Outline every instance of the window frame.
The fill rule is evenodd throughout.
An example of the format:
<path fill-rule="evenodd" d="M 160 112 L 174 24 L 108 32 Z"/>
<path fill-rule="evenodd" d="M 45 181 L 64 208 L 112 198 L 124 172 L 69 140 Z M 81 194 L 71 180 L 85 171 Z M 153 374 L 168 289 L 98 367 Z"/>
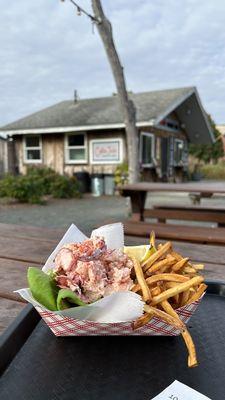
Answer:
<path fill-rule="evenodd" d="M 154 166 L 155 150 L 155 135 L 153 133 L 145 132 L 141 132 L 140 135 L 140 139 L 139 156 L 139 161 L 142 167 L 148 167 L 150 168 Z M 152 141 L 152 145 L 151 154 L 152 162 L 146 164 L 142 162 L 142 158 L 143 144 L 143 136 L 151 137 Z"/>
<path fill-rule="evenodd" d="M 24 135 L 23 138 L 23 159 L 25 164 L 38 164 L 42 163 L 43 159 L 42 144 L 42 135 L 36 134 L 30 134 L 28 135 Z M 39 139 L 39 146 L 35 146 L 27 147 L 26 143 L 26 139 L 29 137 L 38 137 Z M 39 150 L 40 152 L 40 159 L 28 159 L 27 156 L 27 152 L 30 150 Z"/>
<path fill-rule="evenodd" d="M 118 137 L 114 138 L 108 138 L 94 139 L 90 140 L 89 152 L 90 160 L 90 164 L 94 165 L 98 165 L 103 164 L 103 165 L 120 164 L 123 162 L 123 139 Z M 93 143 L 100 142 L 115 142 L 116 140 L 119 144 L 119 160 L 111 161 L 103 160 L 105 161 L 95 161 L 93 158 L 93 153 L 92 149 Z"/>
<path fill-rule="evenodd" d="M 70 132 L 72 133 L 68 133 L 65 135 L 64 146 L 64 151 L 65 163 L 68 164 L 77 164 L 75 165 L 82 164 L 87 164 L 88 162 L 88 148 L 87 133 L 85 132 Z M 71 160 L 69 157 L 69 150 L 73 150 L 80 149 L 84 149 L 85 151 L 85 158 L 81 160 Z M 84 136 L 84 145 L 82 146 L 69 146 L 69 142 L 68 140 L 69 136 L 75 136 L 82 135 Z"/>
<path fill-rule="evenodd" d="M 184 140 L 183 140 L 179 138 L 174 138 L 174 164 L 175 168 L 177 166 L 181 166 L 181 165 L 183 162 L 183 158 L 184 144 Z M 178 162 L 175 158 L 176 143 L 182 143 L 183 147 L 182 148 L 182 155 L 180 160 Z"/>

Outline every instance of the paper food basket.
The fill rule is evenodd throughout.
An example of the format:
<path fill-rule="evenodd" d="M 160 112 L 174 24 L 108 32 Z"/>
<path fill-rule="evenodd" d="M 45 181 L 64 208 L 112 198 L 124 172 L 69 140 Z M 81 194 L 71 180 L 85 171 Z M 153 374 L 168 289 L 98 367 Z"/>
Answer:
<path fill-rule="evenodd" d="M 143 304 L 140 296 L 132 292 L 116 293 L 93 304 L 85 307 L 76 307 L 61 311 L 49 311 L 34 300 L 28 288 L 17 291 L 22 297 L 32 304 L 55 336 L 136 336 L 178 336 L 181 332 L 172 326 L 155 317 L 148 323 L 138 329 L 133 330 L 131 323 L 143 313 Z M 124 234 L 122 224 L 121 223 L 104 226 L 92 232 L 92 235 L 96 235 L 103 236 L 108 248 L 121 248 L 124 244 Z M 75 225 L 71 226 L 48 259 L 42 270 L 46 272 L 54 266 L 54 259 L 58 251 L 64 244 L 74 242 L 81 242 L 87 238 Z M 186 324 L 192 316 L 201 300 L 201 297 L 199 300 L 180 308 L 176 310 L 181 320 Z M 78 309 L 92 310 L 97 304 L 102 305 L 101 312 L 88 312 L 89 318 L 84 312 L 82 318 L 77 317 Z M 110 298 L 116 300 L 117 309 L 111 307 Z M 118 312 L 125 317 L 122 321 L 118 321 Z M 118 307 L 118 302 L 122 300 L 122 306 Z M 128 310 L 131 303 L 133 309 Z M 101 316 L 103 311 L 104 318 Z"/>

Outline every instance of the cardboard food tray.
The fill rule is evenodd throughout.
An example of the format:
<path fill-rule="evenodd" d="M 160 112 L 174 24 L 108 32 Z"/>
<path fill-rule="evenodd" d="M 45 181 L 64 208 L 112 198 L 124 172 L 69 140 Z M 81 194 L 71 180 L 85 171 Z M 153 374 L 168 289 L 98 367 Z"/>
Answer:
<path fill-rule="evenodd" d="M 139 336 L 178 336 L 181 332 L 172 326 L 155 317 L 147 324 L 140 328 L 135 330 L 132 329 L 132 322 L 108 323 L 102 323 L 84 320 L 77 320 L 47 311 L 39 307 L 35 307 L 42 318 L 56 336 L 126 336 L 130 335 Z M 201 300 L 200 298 L 199 300 L 176 310 L 181 320 L 186 324 L 192 316 Z"/>
<path fill-rule="evenodd" d="M 129 294 L 130 301 L 126 302 L 125 305 L 117 301 L 117 306 L 113 308 L 110 296 L 106 297 L 105 312 L 107 316 L 107 320 L 94 318 L 90 318 L 90 307 L 85 308 L 87 312 L 86 318 L 81 319 L 81 314 L 77 313 L 78 308 L 70 308 L 68 313 L 67 310 L 59 312 L 53 312 L 41 306 L 41 304 L 34 300 L 28 288 L 17 290 L 22 297 L 31 303 L 51 330 L 55 336 L 123 336 L 131 335 L 154 336 L 176 336 L 180 334 L 179 330 L 156 317 L 152 318 L 150 322 L 136 330 L 133 330 L 132 323 L 134 318 L 134 313 L 129 314 L 129 318 L 121 319 L 120 311 L 125 308 L 125 312 L 132 311 L 135 305 L 143 310 L 143 305 L 137 304 L 137 298 L 134 304 L 132 302 L 131 293 L 132 297 L 139 297 L 138 302 L 142 302 L 141 297 L 130 291 Z M 104 237 L 108 248 L 115 249 L 124 247 L 124 235 L 123 226 L 120 222 L 115 224 L 103 226 L 92 232 Z M 87 238 L 76 226 L 72 224 L 50 256 L 43 267 L 43 271 L 47 273 L 53 267 L 56 254 L 64 244 L 74 242 L 81 242 Z M 184 306 L 176 310 L 182 321 L 186 324 L 195 311 L 201 299 L 190 304 Z M 97 306 L 97 313 L 101 308 L 101 300 L 91 305 Z M 108 316 L 113 310 L 115 319 L 108 319 Z"/>

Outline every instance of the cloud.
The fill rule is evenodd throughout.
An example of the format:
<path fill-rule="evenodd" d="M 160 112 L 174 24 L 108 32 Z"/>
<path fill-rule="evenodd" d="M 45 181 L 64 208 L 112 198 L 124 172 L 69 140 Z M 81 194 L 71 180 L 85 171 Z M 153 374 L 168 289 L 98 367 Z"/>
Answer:
<path fill-rule="evenodd" d="M 78 17 L 69 0 L 63 3 L 58 0 L 41 0 L 34 2 L 27 0 L 11 0 L 7 2 L 0 0 L 1 11 L 0 20 L 0 60 L 1 64 L 0 73 L 0 125 L 10 122 L 30 113 L 62 100 L 72 98 L 74 89 L 78 90 L 80 97 L 91 97 L 109 95 L 116 89 L 102 44 L 97 32 L 93 35 L 90 21 L 84 16 Z M 107 0 L 103 2 L 105 11 L 112 23 L 115 40 L 125 72 L 128 88 L 134 92 L 193 85 L 197 86 L 204 106 L 217 122 L 225 122 L 224 108 L 225 98 L 225 77 L 224 73 L 225 57 L 224 49 L 225 37 L 224 22 L 225 4 L 224 0 L 201 0 L 197 2 L 193 0 L 160 0 L 153 2 L 142 0 Z M 91 0 L 80 0 L 79 4 L 91 12 Z"/>

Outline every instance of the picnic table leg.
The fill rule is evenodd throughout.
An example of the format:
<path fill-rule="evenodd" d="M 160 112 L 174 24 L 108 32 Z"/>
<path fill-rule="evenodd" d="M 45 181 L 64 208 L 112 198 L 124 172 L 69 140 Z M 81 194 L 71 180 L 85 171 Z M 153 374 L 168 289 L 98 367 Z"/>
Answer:
<path fill-rule="evenodd" d="M 143 191 L 123 191 L 122 195 L 126 197 L 130 197 L 131 201 L 131 205 L 132 213 L 131 219 L 134 221 L 143 221 L 144 219 L 144 209 L 147 192 Z"/>

